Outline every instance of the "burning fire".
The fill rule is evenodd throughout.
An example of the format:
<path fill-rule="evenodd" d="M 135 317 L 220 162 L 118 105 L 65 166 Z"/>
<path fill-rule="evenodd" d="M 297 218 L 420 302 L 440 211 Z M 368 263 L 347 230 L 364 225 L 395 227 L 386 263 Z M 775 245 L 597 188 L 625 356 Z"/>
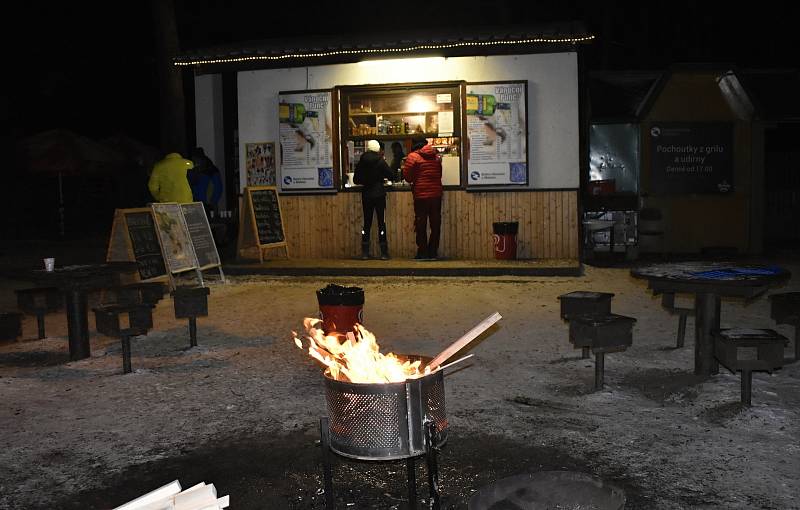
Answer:
<path fill-rule="evenodd" d="M 308 347 L 308 354 L 327 367 L 326 373 L 335 380 L 357 383 L 378 383 L 401 382 L 426 375 L 420 368 L 421 361 L 402 361 L 394 353 L 381 354 L 375 336 L 358 323 L 355 332 L 348 332 L 343 343 L 338 335 L 325 335 L 322 329 L 322 320 L 305 317 L 304 324 L 307 333 Z M 294 331 L 293 333 L 295 344 L 301 349 L 305 349 L 302 341 Z"/>

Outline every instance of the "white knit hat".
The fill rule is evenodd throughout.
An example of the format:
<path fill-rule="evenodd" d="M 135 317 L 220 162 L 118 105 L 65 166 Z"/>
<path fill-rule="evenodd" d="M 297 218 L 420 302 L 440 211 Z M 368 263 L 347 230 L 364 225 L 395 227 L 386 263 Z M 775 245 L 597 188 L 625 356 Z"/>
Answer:
<path fill-rule="evenodd" d="M 376 152 L 380 152 L 381 148 L 380 143 L 376 140 L 369 140 L 366 147 L 367 151 Z"/>

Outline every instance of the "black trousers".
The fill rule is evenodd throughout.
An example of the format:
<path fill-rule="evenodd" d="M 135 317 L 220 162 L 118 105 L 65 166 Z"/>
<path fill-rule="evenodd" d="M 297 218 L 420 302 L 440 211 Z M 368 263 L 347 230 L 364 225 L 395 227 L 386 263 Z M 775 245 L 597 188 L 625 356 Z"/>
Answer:
<path fill-rule="evenodd" d="M 416 242 L 419 254 L 431 257 L 436 257 L 439 245 L 441 221 L 441 213 L 442 197 L 432 198 L 414 199 Z M 428 223 L 430 226 L 430 235 L 429 237 L 427 231 Z"/>
<path fill-rule="evenodd" d="M 363 224 L 363 234 L 364 240 L 368 241 L 370 237 L 370 233 L 372 226 L 373 214 L 377 217 L 379 233 L 379 240 L 385 242 L 386 238 L 385 225 L 385 216 L 386 200 L 385 196 L 369 198 L 362 195 L 362 203 L 364 223 Z"/>

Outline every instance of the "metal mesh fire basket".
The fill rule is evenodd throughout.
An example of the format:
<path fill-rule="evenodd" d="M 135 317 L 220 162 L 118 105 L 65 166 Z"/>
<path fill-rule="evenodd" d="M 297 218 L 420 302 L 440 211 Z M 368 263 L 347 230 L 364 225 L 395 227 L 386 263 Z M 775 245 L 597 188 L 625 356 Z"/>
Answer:
<path fill-rule="evenodd" d="M 365 460 L 388 460 L 408 458 L 425 454 L 425 422 L 434 422 L 436 430 L 433 445 L 437 448 L 446 442 L 448 425 L 446 416 L 443 371 L 439 370 L 426 376 L 400 383 L 370 384 L 336 381 L 326 374 L 324 378 L 329 418 L 330 446 L 333 451 L 346 457 Z M 419 359 L 426 363 L 431 359 L 417 356 L 407 356 L 412 361 Z"/>

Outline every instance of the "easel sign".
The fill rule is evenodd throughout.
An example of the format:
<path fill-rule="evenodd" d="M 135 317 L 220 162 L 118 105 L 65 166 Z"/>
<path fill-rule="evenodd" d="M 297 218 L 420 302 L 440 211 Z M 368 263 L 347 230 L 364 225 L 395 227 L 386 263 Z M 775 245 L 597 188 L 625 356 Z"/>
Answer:
<path fill-rule="evenodd" d="M 195 202 L 181 204 L 182 211 L 197 261 L 199 271 L 202 271 L 213 268 L 218 268 L 221 280 L 225 283 L 225 279 L 222 269 L 221 260 L 217 249 L 206 213 L 205 208 L 202 202 Z"/>
<path fill-rule="evenodd" d="M 245 188 L 244 192 L 242 212 L 238 242 L 238 251 L 240 258 L 243 251 L 253 248 L 257 248 L 259 261 L 263 263 L 264 258 L 263 253 L 264 249 L 279 247 L 284 247 L 287 259 L 289 255 L 282 218 L 282 212 L 276 186 L 253 186 Z"/>
<path fill-rule="evenodd" d="M 139 279 L 146 282 L 165 281 L 169 279 L 156 230 L 151 209 L 147 208 L 116 209 L 107 252 L 106 260 L 110 262 L 117 261 L 136 261 L 138 266 Z"/>
<path fill-rule="evenodd" d="M 172 287 L 175 288 L 173 275 L 191 271 L 195 271 L 202 286 L 203 281 L 196 255 L 180 203 L 152 203 L 151 207 L 156 228 L 161 247 L 161 251 L 169 273 Z"/>

